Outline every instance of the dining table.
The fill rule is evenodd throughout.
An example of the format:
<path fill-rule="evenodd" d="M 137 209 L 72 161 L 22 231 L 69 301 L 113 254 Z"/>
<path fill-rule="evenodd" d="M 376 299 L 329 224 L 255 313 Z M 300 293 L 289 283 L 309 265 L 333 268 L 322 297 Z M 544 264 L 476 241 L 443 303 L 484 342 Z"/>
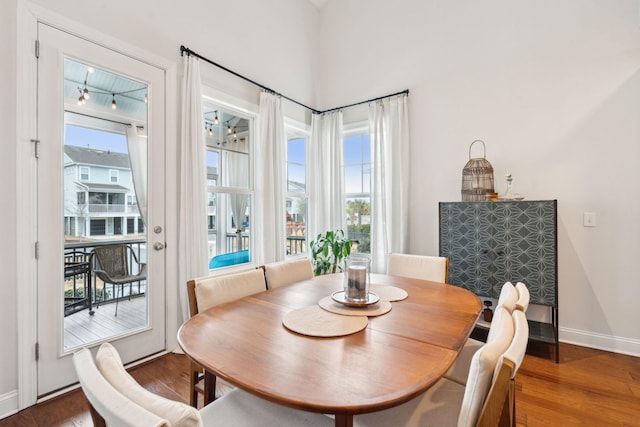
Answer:
<path fill-rule="evenodd" d="M 340 336 L 317 336 L 297 332 L 285 326 L 283 320 L 294 311 L 317 307 L 320 301 L 343 289 L 343 273 L 323 275 L 259 293 L 213 307 L 192 317 L 181 326 L 178 332 L 178 342 L 185 354 L 205 369 L 205 386 L 217 377 L 261 398 L 293 408 L 335 416 L 335 426 L 353 426 L 353 415 L 378 411 L 402 404 L 426 391 L 447 372 L 474 328 L 482 309 L 480 299 L 468 290 L 452 285 L 410 278 L 380 274 L 370 274 L 371 289 L 392 289 L 404 291 L 406 298 L 391 302 L 391 309 L 383 314 L 366 317 L 366 328 Z"/>

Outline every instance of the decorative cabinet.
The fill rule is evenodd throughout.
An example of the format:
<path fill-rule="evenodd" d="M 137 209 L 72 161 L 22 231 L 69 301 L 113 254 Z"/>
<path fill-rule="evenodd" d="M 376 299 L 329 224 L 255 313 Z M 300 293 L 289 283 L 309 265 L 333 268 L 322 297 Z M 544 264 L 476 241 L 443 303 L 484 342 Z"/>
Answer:
<path fill-rule="evenodd" d="M 558 304 L 557 233 L 557 200 L 537 201 L 463 202 L 440 202 L 439 207 L 439 229 L 440 255 L 449 258 L 449 283 L 466 288 L 480 297 L 497 299 L 503 284 L 510 280 L 514 285 L 520 281 L 525 283 L 532 295 L 529 303 L 549 307 L 551 322 L 530 322 L 530 339 L 554 345 L 556 360 L 559 361 L 558 346 Z M 480 328 L 489 326 L 480 324 Z"/>

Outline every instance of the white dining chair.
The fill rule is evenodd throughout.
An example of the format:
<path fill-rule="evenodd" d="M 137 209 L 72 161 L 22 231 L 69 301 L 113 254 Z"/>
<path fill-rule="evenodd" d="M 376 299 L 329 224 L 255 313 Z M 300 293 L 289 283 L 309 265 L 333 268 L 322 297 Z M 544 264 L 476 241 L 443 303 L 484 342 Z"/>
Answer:
<path fill-rule="evenodd" d="M 309 426 L 329 426 L 333 424 L 329 418 L 323 415 L 293 409 L 274 404 L 237 389 L 228 393 L 199 411 L 189 405 L 154 394 L 143 387 L 125 370 L 119 355 L 115 348 L 109 343 L 104 343 L 99 349 L 94 362 L 90 351 L 86 348 L 74 353 L 73 361 L 82 388 L 90 404 L 92 417 L 96 426 L 108 425 L 113 426 L 174 426 L 189 427 L 212 426 L 267 426 L 280 427 L 284 425 Z"/>
<path fill-rule="evenodd" d="M 526 285 L 522 282 L 517 282 L 516 287 L 519 296 L 516 302 L 515 306 L 519 309 L 526 313 L 529 305 L 530 299 L 530 293 Z"/>
<path fill-rule="evenodd" d="M 387 263 L 387 274 L 390 275 L 426 280 L 443 283 L 447 283 L 448 277 L 448 258 L 444 257 L 427 256 L 407 254 L 389 253 Z"/>
<path fill-rule="evenodd" d="M 354 416 L 354 427 L 389 427 L 393 426 L 420 427 L 436 426 L 441 427 L 455 426 L 460 427 L 483 426 L 508 426 L 515 425 L 515 389 L 513 381 L 525 354 L 529 331 L 524 312 L 515 309 L 510 318 L 510 324 L 515 325 L 510 334 L 505 333 L 491 343 L 487 343 L 474 354 L 466 386 L 450 380 L 442 378 L 423 394 L 399 406 L 382 411 Z"/>
<path fill-rule="evenodd" d="M 264 266 L 264 271 L 267 288 L 272 289 L 294 283 L 300 281 L 313 279 L 314 275 L 310 258 L 303 257 L 305 258 L 298 258 L 266 264 Z"/>
<path fill-rule="evenodd" d="M 511 316 L 512 312 L 502 305 L 499 305 L 494 311 L 494 315 L 487 338 L 486 343 L 472 338 L 467 339 L 462 349 L 459 353 L 456 359 L 443 377 L 465 386 L 468 377 L 472 359 L 475 353 L 486 344 L 498 339 L 505 335 L 513 334 L 513 322 Z"/>
<path fill-rule="evenodd" d="M 212 275 L 189 280 L 187 284 L 187 292 L 191 317 L 212 307 L 244 297 L 258 293 L 266 290 L 266 284 L 263 270 L 259 268 L 223 275 Z M 204 388 L 203 384 L 204 372 L 203 368 L 196 363 L 192 361 L 190 371 L 190 404 L 197 408 L 198 394 L 204 394 Z M 218 381 L 215 377 L 212 385 L 213 395 L 211 399 L 215 400 L 217 394 L 222 394 L 233 388 L 225 381 Z M 205 405 L 207 399 L 205 396 Z"/>

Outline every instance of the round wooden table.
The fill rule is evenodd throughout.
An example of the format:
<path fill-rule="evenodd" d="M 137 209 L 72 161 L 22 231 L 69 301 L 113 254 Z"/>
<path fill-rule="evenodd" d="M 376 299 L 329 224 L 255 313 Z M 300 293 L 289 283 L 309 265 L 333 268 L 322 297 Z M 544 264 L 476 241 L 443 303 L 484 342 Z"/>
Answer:
<path fill-rule="evenodd" d="M 331 338 L 318 338 L 297 334 L 282 325 L 282 317 L 291 310 L 318 304 L 318 300 L 342 288 L 343 274 L 322 276 L 263 292 L 212 308 L 191 318 L 178 330 L 178 340 L 181 347 L 190 358 L 205 368 L 208 378 L 214 375 L 260 397 L 283 405 L 308 411 L 335 415 L 336 426 L 350 426 L 354 414 L 373 412 L 401 404 L 425 391 L 446 373 L 472 331 L 482 309 L 479 298 L 467 290 L 450 285 L 400 277 L 371 274 L 371 284 L 398 286 L 408 292 L 408 298 L 392 303 L 391 311 L 383 315 L 369 318 L 368 326 L 362 331 L 346 336 Z"/>

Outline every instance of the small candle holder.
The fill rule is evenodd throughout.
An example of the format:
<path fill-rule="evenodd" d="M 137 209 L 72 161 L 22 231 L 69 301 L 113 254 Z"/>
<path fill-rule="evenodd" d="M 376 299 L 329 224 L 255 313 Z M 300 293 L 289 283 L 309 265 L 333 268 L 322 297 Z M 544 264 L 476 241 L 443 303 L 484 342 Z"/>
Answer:
<path fill-rule="evenodd" d="M 368 298 L 370 283 L 370 258 L 361 255 L 355 256 L 352 255 L 347 258 L 346 263 L 346 268 L 344 276 L 344 287 L 345 297 L 348 301 L 355 302 L 366 302 Z"/>

